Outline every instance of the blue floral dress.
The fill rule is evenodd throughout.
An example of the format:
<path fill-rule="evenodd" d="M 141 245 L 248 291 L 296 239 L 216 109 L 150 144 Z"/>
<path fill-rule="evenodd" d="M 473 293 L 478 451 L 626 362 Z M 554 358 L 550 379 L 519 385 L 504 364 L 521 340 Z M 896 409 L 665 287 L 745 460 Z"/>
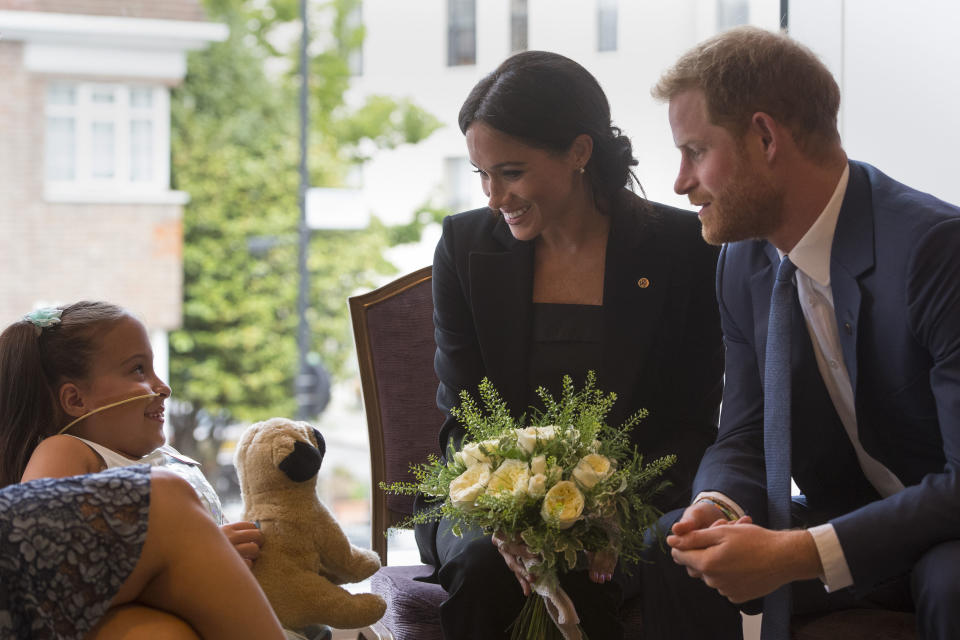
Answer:
<path fill-rule="evenodd" d="M 0 639 L 81 639 L 107 611 L 111 601 L 138 561 L 147 532 L 150 497 L 150 466 L 141 465 L 107 470 L 100 473 L 57 479 L 41 479 L 0 488 Z"/>

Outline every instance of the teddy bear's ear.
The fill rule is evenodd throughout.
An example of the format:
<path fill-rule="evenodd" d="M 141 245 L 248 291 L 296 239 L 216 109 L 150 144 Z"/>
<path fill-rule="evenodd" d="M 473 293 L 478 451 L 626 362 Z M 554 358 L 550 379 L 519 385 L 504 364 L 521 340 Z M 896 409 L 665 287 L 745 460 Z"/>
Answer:
<path fill-rule="evenodd" d="M 325 441 L 320 432 L 316 429 L 312 427 L 313 436 L 320 454 L 321 460 L 325 455 L 326 452 Z"/>
<path fill-rule="evenodd" d="M 279 463 L 278 468 L 294 482 L 304 482 L 313 478 L 319 470 L 323 456 L 317 448 L 298 440 L 294 442 L 294 450 Z"/>

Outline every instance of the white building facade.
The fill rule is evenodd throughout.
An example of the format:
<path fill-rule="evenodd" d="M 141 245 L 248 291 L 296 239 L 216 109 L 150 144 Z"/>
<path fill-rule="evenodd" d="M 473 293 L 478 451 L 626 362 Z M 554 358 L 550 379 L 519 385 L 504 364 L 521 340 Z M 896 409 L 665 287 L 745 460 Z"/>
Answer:
<path fill-rule="evenodd" d="M 648 90 L 683 51 L 722 29 L 745 23 L 771 29 L 779 28 L 781 8 L 786 6 L 790 32 L 817 52 L 836 75 L 844 98 L 839 122 L 849 156 L 869 161 L 900 180 L 954 202 L 960 202 L 960 186 L 952 177 L 952 150 L 960 140 L 958 130 L 947 125 L 960 99 L 960 48 L 950 45 L 950 26 L 960 23 L 960 3 L 944 0 L 795 0 L 785 3 L 780 0 L 409 0 L 362 0 L 362 18 L 366 31 L 361 70 L 350 93 L 354 99 L 377 93 L 410 98 L 440 119 L 445 126 L 419 145 L 375 152 L 360 174 L 367 208 L 383 220 L 404 223 L 418 206 L 428 203 L 460 210 L 484 205 L 486 200 L 468 162 L 464 141 L 456 121 L 460 106 L 474 84 L 516 49 L 550 50 L 572 57 L 596 76 L 610 100 L 613 122 L 631 137 L 637 159 L 636 173 L 649 198 L 682 207 L 688 204 L 672 190 L 679 160 L 668 126 L 666 106 L 653 101 Z M 406 255 L 401 268 L 412 268 L 430 263 L 434 235 L 415 253 Z"/>

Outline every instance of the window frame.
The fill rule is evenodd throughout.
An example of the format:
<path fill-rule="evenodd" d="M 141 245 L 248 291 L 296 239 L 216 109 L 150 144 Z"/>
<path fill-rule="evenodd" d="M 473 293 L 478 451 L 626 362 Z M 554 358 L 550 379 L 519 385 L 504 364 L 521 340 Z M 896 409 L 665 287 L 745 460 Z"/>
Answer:
<path fill-rule="evenodd" d="M 528 50 L 529 48 L 529 5 L 528 0 L 510 0 L 510 54 Z"/>
<path fill-rule="evenodd" d="M 447 0 L 447 66 L 452 67 L 476 65 L 477 57 L 477 0 Z M 460 46 L 463 38 L 468 35 L 472 40 L 472 55 L 467 55 L 460 57 L 461 51 L 465 48 Z"/>
<path fill-rule="evenodd" d="M 616 52 L 619 47 L 619 0 L 597 0 L 596 7 L 596 48 L 597 52 Z M 612 35 L 608 30 L 609 26 L 608 22 L 612 22 Z"/>
<path fill-rule="evenodd" d="M 46 86 L 43 94 L 44 108 L 44 152 L 43 175 L 46 199 L 50 201 L 114 201 L 121 200 L 144 201 L 183 200 L 182 194 L 170 191 L 170 91 L 165 85 L 145 82 L 104 82 L 52 79 Z M 94 126 L 104 123 L 112 124 L 112 176 L 95 176 Z M 150 126 L 148 137 L 150 148 L 147 152 L 151 171 L 148 179 L 134 179 L 135 164 L 133 156 L 135 145 L 133 129 L 138 122 L 147 122 Z M 70 151 L 53 149 L 50 120 L 54 118 L 73 121 L 73 139 Z M 51 175 L 52 166 L 51 153 L 72 152 L 73 177 L 61 178 Z M 50 97 L 57 87 L 71 87 L 74 96 L 71 104 L 53 104 Z M 151 100 L 148 106 L 134 106 L 133 97 L 138 90 L 146 90 Z M 106 92 L 114 97 L 111 103 L 96 102 L 94 96 Z"/>

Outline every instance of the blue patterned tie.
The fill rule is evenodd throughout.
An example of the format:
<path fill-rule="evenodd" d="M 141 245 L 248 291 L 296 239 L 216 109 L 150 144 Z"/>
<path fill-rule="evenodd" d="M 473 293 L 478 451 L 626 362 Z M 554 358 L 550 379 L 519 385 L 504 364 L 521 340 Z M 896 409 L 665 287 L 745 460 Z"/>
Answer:
<path fill-rule="evenodd" d="M 791 323 L 795 293 L 793 277 L 797 267 L 784 255 L 778 270 L 771 297 L 765 358 L 764 385 L 764 450 L 767 486 L 769 528 L 774 530 L 789 529 L 791 522 Z M 764 610 L 761 633 L 762 640 L 790 640 L 791 597 L 789 585 L 785 585 L 764 598 Z"/>

